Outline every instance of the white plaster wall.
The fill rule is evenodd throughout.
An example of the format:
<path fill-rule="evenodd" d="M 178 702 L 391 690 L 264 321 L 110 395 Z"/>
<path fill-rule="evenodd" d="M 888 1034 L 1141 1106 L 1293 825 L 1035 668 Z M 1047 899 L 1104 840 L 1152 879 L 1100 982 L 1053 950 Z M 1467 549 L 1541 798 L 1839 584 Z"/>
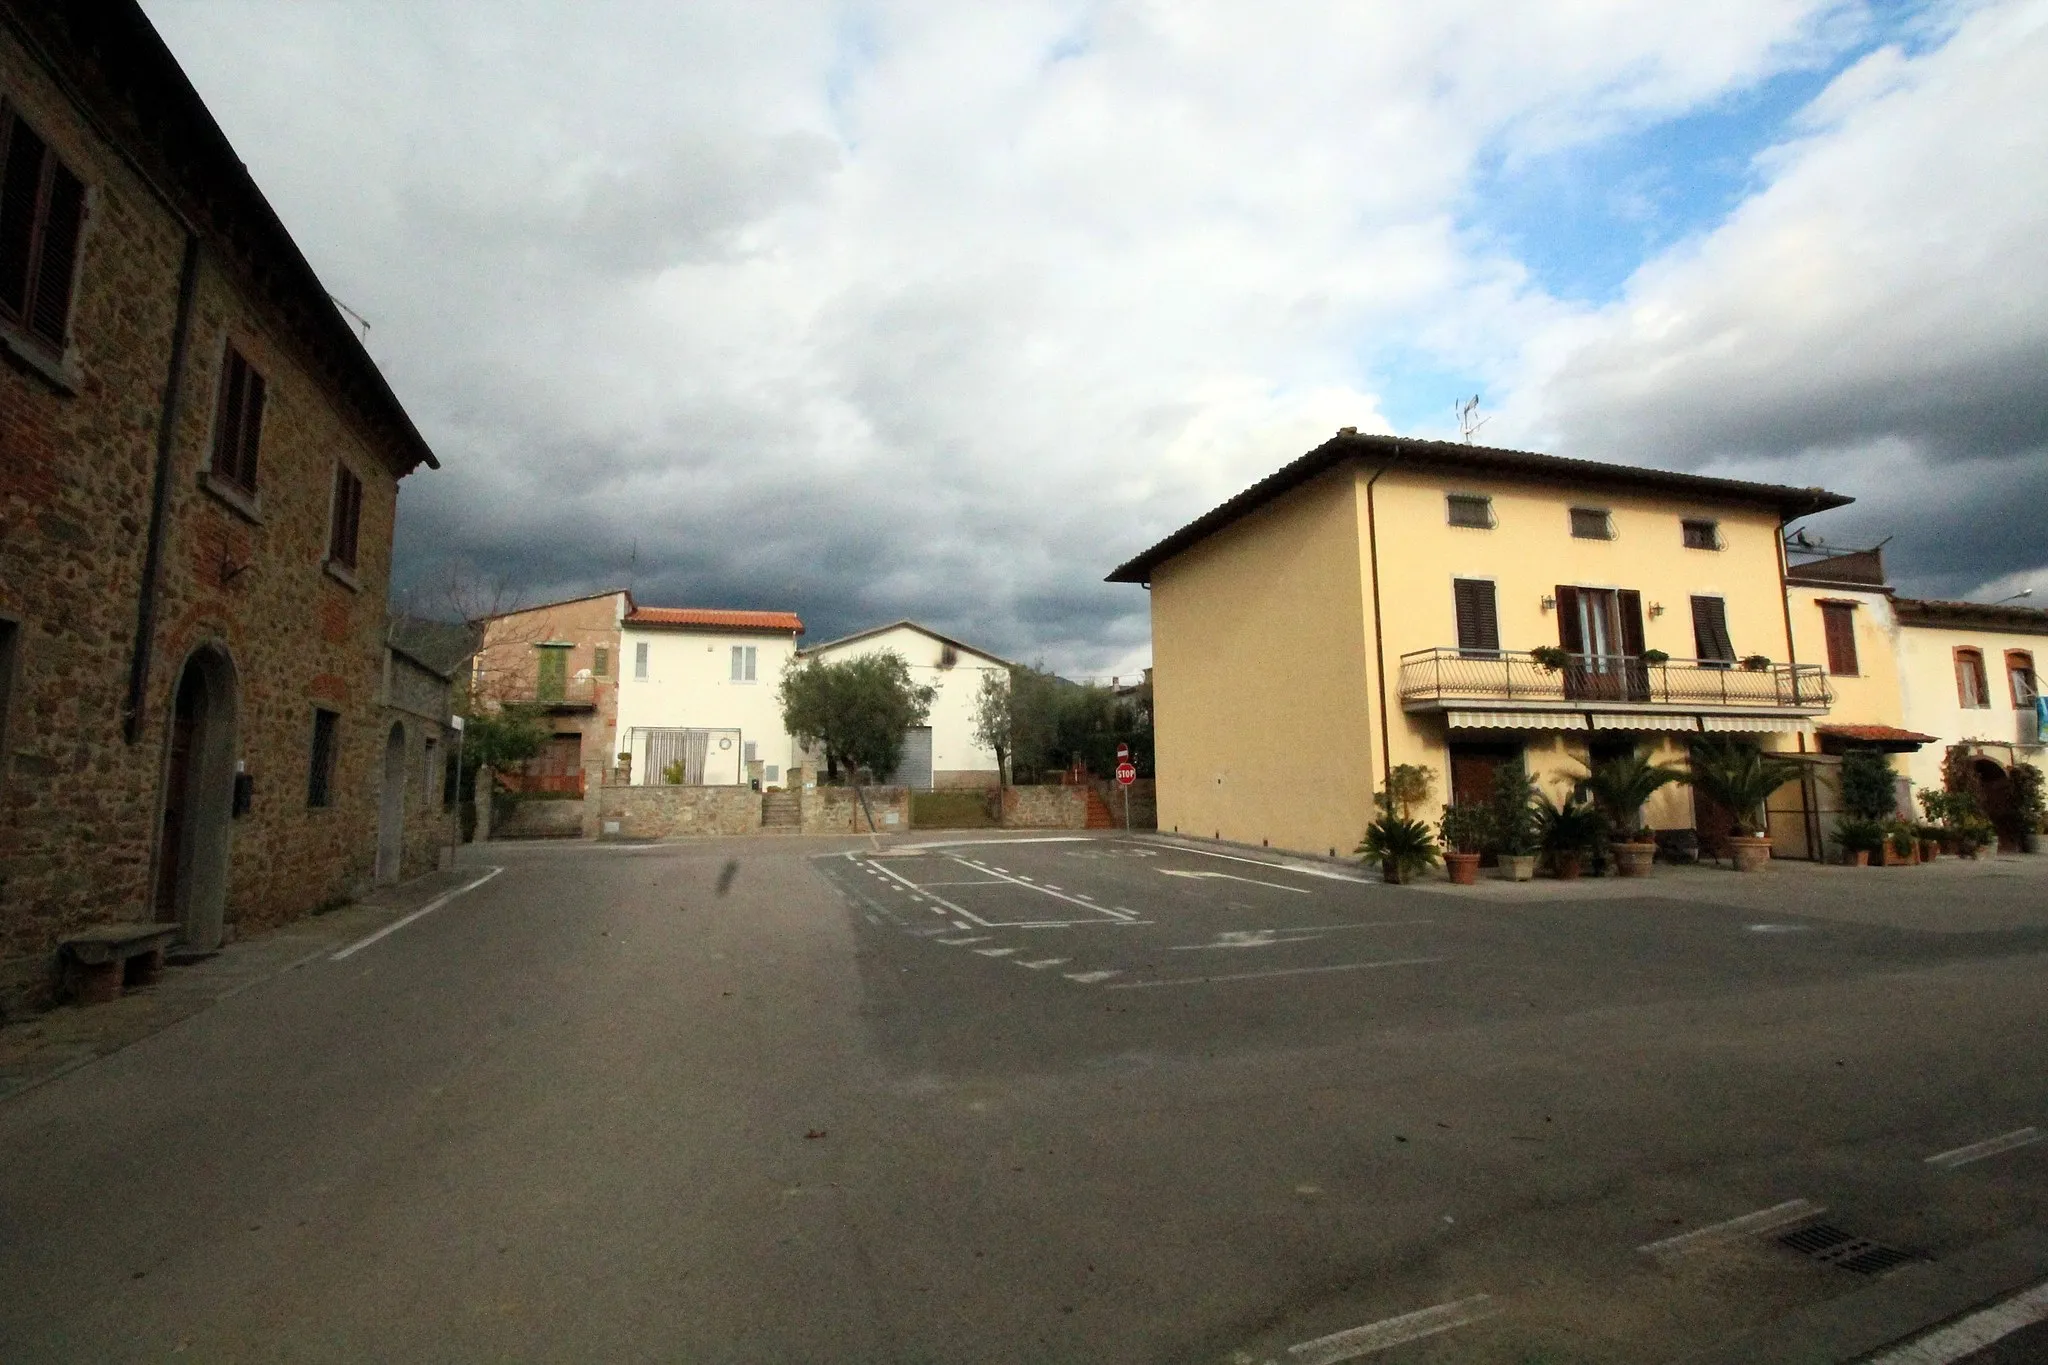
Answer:
<path fill-rule="evenodd" d="M 1898 630 L 1904 727 L 1940 737 L 1940 743 L 1925 746 L 1910 758 L 1910 775 L 1917 789 L 1941 788 L 1941 761 L 1947 744 L 1974 739 L 2005 746 L 2018 737 L 2018 716 L 2012 703 L 2004 656 L 2009 649 L 2031 654 L 2038 677 L 2048 657 L 2048 636 L 1904 624 Z M 1960 703 L 1953 652 L 1961 646 L 1982 651 L 1990 700 L 1989 708 L 1964 708 Z M 2036 766 L 2048 766 L 2040 749 L 2016 755 Z"/>
<path fill-rule="evenodd" d="M 743 743 L 756 743 L 759 760 L 785 769 L 798 757 L 783 725 L 777 693 L 784 667 L 796 652 L 792 636 L 704 629 L 635 627 L 628 623 L 621 628 L 618 698 L 618 743 L 624 747 L 633 728 L 731 728 L 740 730 Z M 734 646 L 756 648 L 755 681 L 731 681 L 730 652 Z M 648 677 L 637 677 L 637 647 L 644 642 L 649 650 Z M 636 784 L 647 780 L 637 752 L 633 776 Z"/>
<path fill-rule="evenodd" d="M 933 730 L 933 772 L 986 772 L 993 777 L 998 767 L 994 752 L 977 744 L 973 737 L 973 718 L 982 678 L 989 673 L 1007 674 L 1007 667 L 994 659 L 960 650 L 958 662 L 948 669 L 938 666 L 945 643 L 914 627 L 901 626 L 836 647 L 830 646 L 806 652 L 827 662 L 840 662 L 876 652 L 893 651 L 907 661 L 914 683 L 937 689 L 928 721 Z"/>

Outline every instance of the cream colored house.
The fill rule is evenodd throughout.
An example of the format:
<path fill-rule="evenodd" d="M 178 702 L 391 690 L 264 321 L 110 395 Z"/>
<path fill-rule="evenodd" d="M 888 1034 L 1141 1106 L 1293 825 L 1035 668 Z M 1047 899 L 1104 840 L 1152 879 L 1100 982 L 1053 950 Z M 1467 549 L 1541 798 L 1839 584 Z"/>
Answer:
<path fill-rule="evenodd" d="M 1607 755 L 1638 748 L 1671 760 L 1702 734 L 1748 735 L 1777 750 L 1810 751 L 1831 699 L 1824 670 L 1799 653 L 1787 608 L 1781 535 L 1787 522 L 1851 501 L 1820 489 L 1783 487 L 1455 444 L 1361 435 L 1348 429 L 1115 570 L 1109 580 L 1150 586 L 1160 828 L 1318 853 L 1352 851 L 1372 815 L 1372 797 L 1396 764 L 1423 764 L 1436 778 L 1428 815 L 1446 799 L 1483 800 L 1498 762 L 1519 754 L 1556 791 Z M 1646 813 L 1659 830 L 1714 822 L 1684 788 L 1663 792 Z M 1782 853 L 1803 853 L 1810 822 L 1778 833 Z M 1531 652 L 1562 650 L 1556 669 Z"/>
<path fill-rule="evenodd" d="M 777 692 L 784 668 L 796 654 L 796 640 L 804 628 L 798 616 L 787 612 L 632 606 L 620 622 L 617 698 L 617 733 L 634 785 L 658 784 L 673 778 L 689 785 L 781 784 L 787 768 L 800 760 L 783 723 Z"/>
<path fill-rule="evenodd" d="M 836 663 L 876 652 L 893 651 L 907 662 L 915 684 L 933 686 L 935 693 L 927 724 L 908 733 L 903 762 L 887 783 L 921 789 L 993 786 L 1000 782 L 997 756 L 974 738 L 974 715 L 983 679 L 994 674 L 1007 678 L 1010 662 L 906 619 L 801 650 L 801 657 Z"/>

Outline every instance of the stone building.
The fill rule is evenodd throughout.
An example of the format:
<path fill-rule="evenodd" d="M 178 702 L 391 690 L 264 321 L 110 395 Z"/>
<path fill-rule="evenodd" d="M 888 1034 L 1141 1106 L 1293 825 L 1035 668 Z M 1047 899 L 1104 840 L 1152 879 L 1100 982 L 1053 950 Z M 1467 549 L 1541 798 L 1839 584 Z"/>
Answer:
<path fill-rule="evenodd" d="M 381 881 L 399 880 L 438 866 L 441 852 L 457 845 L 457 748 L 460 736 L 451 723 L 481 633 L 469 626 L 402 616 L 392 619 L 387 636 L 382 687 L 384 750 L 379 777 L 376 876 Z"/>
<path fill-rule="evenodd" d="M 533 708 L 549 728 L 549 746 L 519 772 L 500 774 L 506 785 L 528 791 L 582 792 L 585 768 L 593 764 L 611 766 L 616 751 L 621 622 L 634 609 L 630 594 L 620 589 L 499 613 L 482 620 L 483 641 L 473 660 L 471 686 L 476 704 L 490 710 L 508 704 Z"/>
<path fill-rule="evenodd" d="M 386 596 L 398 479 L 435 458 L 147 19 L 132 0 L 0 0 L 0 641 L 0 999 L 41 992 L 61 938 L 96 922 L 174 921 L 195 948 L 344 899 L 375 874 L 380 781 L 393 728 L 381 708 Z M 408 765 L 424 773 L 424 746 L 407 731 Z"/>

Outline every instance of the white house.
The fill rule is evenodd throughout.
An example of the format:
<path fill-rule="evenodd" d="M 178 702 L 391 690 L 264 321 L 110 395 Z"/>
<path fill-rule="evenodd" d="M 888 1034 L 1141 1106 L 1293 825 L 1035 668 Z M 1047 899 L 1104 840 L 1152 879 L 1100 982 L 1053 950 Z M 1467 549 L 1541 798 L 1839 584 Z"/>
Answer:
<path fill-rule="evenodd" d="M 750 763 L 759 762 L 762 785 L 781 784 L 786 768 L 800 759 L 783 724 L 777 693 L 784 667 L 795 655 L 802 622 L 789 612 L 635 607 L 620 622 L 617 732 L 620 752 L 630 756 L 632 782 L 644 786 L 673 778 L 692 785 L 738 785 L 751 780 Z"/>
<path fill-rule="evenodd" d="M 801 658 L 840 662 L 876 652 L 893 651 L 905 660 L 915 683 L 932 686 L 936 692 L 926 725 L 909 731 L 902 764 L 888 783 L 922 789 L 993 786 L 1000 780 L 995 753 L 974 739 L 974 712 L 983 677 L 993 674 L 1008 675 L 1010 662 L 904 619 L 800 650 Z"/>

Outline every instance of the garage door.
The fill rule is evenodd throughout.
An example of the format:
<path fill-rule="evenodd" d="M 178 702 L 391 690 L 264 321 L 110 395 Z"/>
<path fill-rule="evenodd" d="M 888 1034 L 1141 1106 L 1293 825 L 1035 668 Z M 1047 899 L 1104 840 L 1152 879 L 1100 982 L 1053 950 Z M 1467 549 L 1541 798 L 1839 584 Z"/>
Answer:
<path fill-rule="evenodd" d="M 904 748 L 899 766 L 885 785 L 907 787 L 919 790 L 932 789 L 933 732 L 930 726 L 906 729 Z"/>

